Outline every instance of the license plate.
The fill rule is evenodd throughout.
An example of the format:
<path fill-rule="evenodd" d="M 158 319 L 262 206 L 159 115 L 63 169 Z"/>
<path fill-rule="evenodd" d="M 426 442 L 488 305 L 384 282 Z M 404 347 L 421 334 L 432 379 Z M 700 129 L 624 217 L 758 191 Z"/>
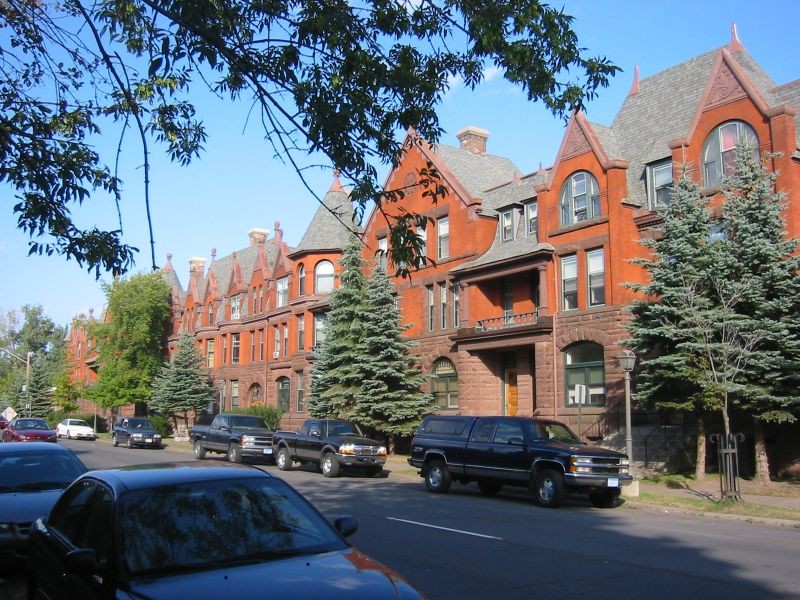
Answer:
<path fill-rule="evenodd" d="M 607 483 L 608 487 L 619 487 L 619 479 L 617 478 L 609 478 Z"/>
<path fill-rule="evenodd" d="M 263 454 L 267 455 L 273 453 L 273 449 L 271 448 L 264 448 L 263 450 Z"/>
<path fill-rule="evenodd" d="M 146 438 L 145 443 L 151 443 L 154 441 L 151 439 L 147 439 Z"/>

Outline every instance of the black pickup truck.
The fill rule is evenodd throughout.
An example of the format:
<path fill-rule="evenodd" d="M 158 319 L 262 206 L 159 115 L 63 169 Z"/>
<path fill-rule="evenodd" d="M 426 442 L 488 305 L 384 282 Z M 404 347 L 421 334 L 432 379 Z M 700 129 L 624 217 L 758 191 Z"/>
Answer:
<path fill-rule="evenodd" d="M 273 443 L 276 465 L 283 471 L 290 470 L 294 462 L 318 464 L 325 477 L 337 477 L 341 468 L 362 468 L 369 476 L 381 474 L 387 457 L 386 447 L 379 442 L 363 436 L 357 426 L 342 420 L 320 419 L 307 419 L 298 432 L 278 431 L 273 435 Z"/>
<path fill-rule="evenodd" d="M 628 456 L 614 451 L 586 445 L 562 422 L 535 418 L 490 416 L 485 417 L 432 415 L 425 418 L 414 436 L 409 464 L 419 469 L 429 491 L 437 493 L 447 492 L 453 480 L 463 483 L 477 482 L 481 493 L 495 495 L 504 485 L 529 487 L 542 507 L 557 507 L 562 503 L 567 491 L 588 494 L 593 506 L 611 508 L 617 505 L 621 487 L 631 482 Z"/>
<path fill-rule="evenodd" d="M 273 456 L 272 438 L 273 432 L 267 427 L 262 418 L 255 415 L 239 414 L 226 414 L 222 413 L 214 416 L 210 423 L 208 423 L 209 416 L 204 415 L 199 418 L 190 429 L 189 435 L 196 458 L 203 459 L 207 452 L 226 454 L 229 462 L 240 463 L 244 457 L 259 458 L 271 461 Z"/>
<path fill-rule="evenodd" d="M 157 433 L 152 423 L 148 418 L 142 417 L 124 417 L 114 427 L 110 438 L 114 447 L 124 443 L 128 448 L 143 447 L 161 448 L 163 443 L 161 435 Z"/>

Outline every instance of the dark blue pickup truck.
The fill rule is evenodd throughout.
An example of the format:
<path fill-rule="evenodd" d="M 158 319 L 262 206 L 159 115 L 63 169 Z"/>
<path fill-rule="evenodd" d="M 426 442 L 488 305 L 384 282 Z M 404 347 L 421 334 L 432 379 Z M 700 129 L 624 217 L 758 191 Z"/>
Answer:
<path fill-rule="evenodd" d="M 244 457 L 265 459 L 271 463 L 273 455 L 272 438 L 273 433 L 266 425 L 263 419 L 255 415 L 239 414 L 218 414 L 208 423 L 209 415 L 202 415 L 190 429 L 190 438 L 196 458 L 203 459 L 207 452 L 226 454 L 229 462 L 240 463 Z"/>
<path fill-rule="evenodd" d="M 542 507 L 556 507 L 561 504 L 567 491 L 588 494 L 593 506 L 610 508 L 617 505 L 621 487 L 631 482 L 628 456 L 611 450 L 586 445 L 562 422 L 535 418 L 492 416 L 484 417 L 431 415 L 425 418 L 414 436 L 409 464 L 419 469 L 429 491 L 437 493 L 447 492 L 454 480 L 463 483 L 477 482 L 481 493 L 495 495 L 504 485 L 529 487 Z"/>

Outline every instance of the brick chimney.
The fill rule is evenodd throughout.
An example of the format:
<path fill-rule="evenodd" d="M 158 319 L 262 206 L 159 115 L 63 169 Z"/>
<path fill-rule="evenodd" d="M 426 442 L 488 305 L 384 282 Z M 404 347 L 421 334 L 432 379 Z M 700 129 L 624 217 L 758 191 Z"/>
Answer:
<path fill-rule="evenodd" d="M 264 243 L 268 237 L 268 233 L 266 229 L 254 228 L 248 232 L 251 247 L 255 246 L 260 243 Z"/>
<path fill-rule="evenodd" d="M 486 130 L 473 126 L 468 126 L 458 131 L 456 135 L 460 142 L 461 148 L 469 151 L 475 154 L 486 154 L 486 143 L 490 133 Z"/>
<path fill-rule="evenodd" d="M 203 279 L 204 275 L 204 268 L 206 261 L 206 259 L 202 257 L 191 257 L 189 260 L 190 280 L 197 284 Z"/>

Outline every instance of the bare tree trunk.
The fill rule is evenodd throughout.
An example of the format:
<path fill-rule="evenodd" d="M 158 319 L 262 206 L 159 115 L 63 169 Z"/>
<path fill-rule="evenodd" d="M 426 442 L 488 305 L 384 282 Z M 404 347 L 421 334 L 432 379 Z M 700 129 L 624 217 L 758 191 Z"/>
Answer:
<path fill-rule="evenodd" d="M 764 425 L 761 420 L 755 418 L 754 423 L 755 461 L 755 477 L 758 482 L 763 483 L 770 483 L 770 473 L 768 456 L 766 450 Z"/>
<path fill-rule="evenodd" d="M 705 426 L 703 415 L 701 413 L 697 418 L 697 436 L 696 455 L 695 478 L 696 481 L 701 481 L 705 479 L 706 471 L 706 458 L 707 444 Z"/>

